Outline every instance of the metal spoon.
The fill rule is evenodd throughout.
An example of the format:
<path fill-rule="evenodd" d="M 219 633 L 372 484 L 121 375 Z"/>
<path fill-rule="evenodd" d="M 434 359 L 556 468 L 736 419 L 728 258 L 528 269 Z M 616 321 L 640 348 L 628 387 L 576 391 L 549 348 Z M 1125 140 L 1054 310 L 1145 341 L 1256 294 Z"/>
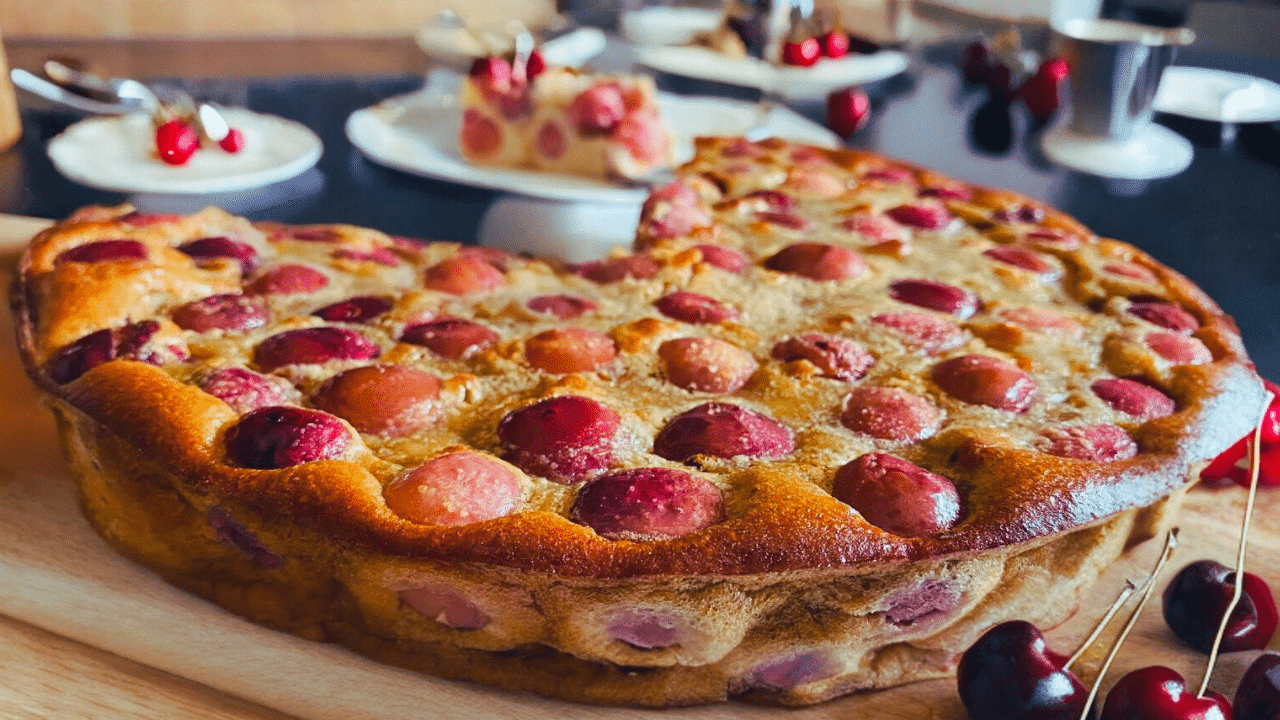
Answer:
<path fill-rule="evenodd" d="M 82 64 L 77 61 L 68 59 L 50 58 L 43 65 L 44 72 L 53 82 L 69 90 L 83 94 L 91 98 L 112 100 L 124 104 L 133 104 L 152 113 L 160 112 L 162 103 L 155 93 L 144 84 L 136 80 L 125 78 L 103 77 L 87 71 Z"/>

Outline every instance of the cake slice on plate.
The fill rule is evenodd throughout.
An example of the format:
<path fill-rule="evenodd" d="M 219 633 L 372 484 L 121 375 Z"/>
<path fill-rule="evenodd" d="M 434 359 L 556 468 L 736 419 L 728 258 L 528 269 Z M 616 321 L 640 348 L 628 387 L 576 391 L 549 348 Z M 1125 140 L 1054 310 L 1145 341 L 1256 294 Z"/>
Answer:
<path fill-rule="evenodd" d="M 662 117 L 652 79 L 643 76 L 583 74 L 567 67 L 547 66 L 536 50 L 526 63 L 493 56 L 477 59 L 463 85 L 463 118 L 459 141 L 461 153 L 473 164 L 531 169 L 603 179 L 635 179 L 675 164 L 673 132 Z"/>

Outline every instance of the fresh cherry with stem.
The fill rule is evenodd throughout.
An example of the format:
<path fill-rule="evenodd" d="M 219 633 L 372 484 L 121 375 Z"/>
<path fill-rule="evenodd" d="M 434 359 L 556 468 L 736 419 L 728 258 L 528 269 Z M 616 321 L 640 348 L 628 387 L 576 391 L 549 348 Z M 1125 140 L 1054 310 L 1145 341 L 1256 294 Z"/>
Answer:
<path fill-rule="evenodd" d="M 1132 582 L 1128 583 L 1090 635 L 1070 659 L 1051 651 L 1039 629 L 1026 621 L 1009 621 L 996 626 L 983 635 L 962 657 L 957 673 L 959 695 L 972 720 L 1002 719 L 1017 720 L 1077 720 L 1084 711 L 1087 692 L 1070 667 L 1096 639 L 1134 589 Z"/>
<path fill-rule="evenodd" d="M 1155 666 L 1139 669 L 1122 678 L 1110 692 L 1102 710 L 1101 720 L 1231 720 L 1232 708 L 1227 698 L 1219 693 L 1208 691 L 1208 684 L 1233 613 L 1244 591 L 1245 563 L 1249 529 L 1256 497 L 1259 453 L 1263 422 L 1261 418 L 1255 428 L 1252 451 L 1251 480 L 1243 517 L 1235 572 L 1233 597 L 1223 612 L 1218 630 L 1209 651 L 1209 659 L 1198 691 L 1193 697 L 1187 690 L 1182 677 L 1169 668 Z M 1112 653 L 1118 648 L 1129 628 L 1125 628 Z M 1272 398 L 1268 392 L 1266 402 Z"/>
<path fill-rule="evenodd" d="M 1280 653 L 1269 652 L 1261 655 L 1250 665 L 1242 677 L 1236 691 L 1234 698 L 1234 720 L 1280 720 Z"/>
<path fill-rule="evenodd" d="M 1218 628 L 1233 597 L 1235 584 L 1235 571 L 1216 561 L 1207 559 L 1187 564 L 1166 587 L 1163 596 L 1163 613 L 1167 624 L 1178 638 L 1197 651 L 1207 653 L 1211 650 Z M 1237 605 L 1227 620 L 1221 647 L 1224 652 L 1264 649 L 1276 631 L 1278 617 L 1272 592 L 1264 579 L 1246 571 L 1242 581 L 1243 590 Z"/>

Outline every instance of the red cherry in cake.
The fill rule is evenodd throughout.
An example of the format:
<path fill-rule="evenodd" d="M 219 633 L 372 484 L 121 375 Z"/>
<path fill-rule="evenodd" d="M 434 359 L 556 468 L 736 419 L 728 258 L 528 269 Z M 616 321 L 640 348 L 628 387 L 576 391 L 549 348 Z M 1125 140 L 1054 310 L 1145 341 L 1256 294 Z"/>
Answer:
<path fill-rule="evenodd" d="M 588 133 L 610 132 L 618 125 L 626 114 L 626 107 L 620 87 L 614 83 L 601 83 L 583 90 L 572 102 L 568 110 L 569 118 L 580 131 Z"/>
<path fill-rule="evenodd" d="M 689 462 L 699 455 L 722 458 L 746 457 L 751 458 L 769 458 L 786 456 L 795 450 L 795 442 L 789 429 L 767 416 L 731 403 L 709 402 L 672 417 L 654 439 L 653 452 L 661 457 L 678 462 Z"/>
<path fill-rule="evenodd" d="M 1177 410 L 1176 401 L 1161 391 L 1144 383 L 1125 378 L 1103 378 L 1092 383 L 1090 388 L 1096 395 L 1114 409 L 1143 420 L 1147 420 L 1171 415 Z"/>
<path fill-rule="evenodd" d="M 646 254 L 634 254 L 626 256 L 586 262 L 567 266 L 571 271 L 597 284 L 609 284 L 631 278 L 640 279 L 650 279 L 658 273 L 659 267 L 652 257 Z"/>
<path fill-rule="evenodd" d="M 693 392 L 732 393 L 743 387 L 759 367 L 758 363 L 749 352 L 727 341 L 711 337 L 691 337 L 668 340 L 662 343 L 657 351 L 666 379 L 676 386 Z"/>
<path fill-rule="evenodd" d="M 819 43 L 822 56 L 835 59 L 843 57 L 850 51 L 850 40 L 847 34 L 838 30 L 831 30 L 817 37 Z"/>
<path fill-rule="evenodd" d="M 893 299 L 906 303 L 956 316 L 961 319 L 967 319 L 977 312 L 981 305 L 980 300 L 973 294 L 960 288 L 935 281 L 922 279 L 907 279 L 893 282 L 889 284 L 889 294 Z"/>
<path fill-rule="evenodd" d="M 531 367 L 555 374 L 566 374 L 593 371 L 612 361 L 617 355 L 617 345 L 610 336 L 592 329 L 576 327 L 548 329 L 525 340 L 525 359 Z"/>
<path fill-rule="evenodd" d="M 1170 629 L 1187 645 L 1203 653 L 1209 653 L 1234 589 L 1235 571 L 1213 560 L 1201 560 L 1187 565 L 1170 581 L 1163 594 L 1163 614 Z M 1246 572 L 1243 579 L 1242 595 L 1228 622 L 1221 646 L 1223 651 L 1230 652 L 1265 648 L 1275 631 L 1278 619 L 1276 604 L 1267 583 L 1259 576 Z"/>
<path fill-rule="evenodd" d="M 448 526 L 463 525 L 504 516 L 514 509 L 522 494 L 520 482 L 510 468 L 494 458 L 476 453 L 461 451 L 436 457 L 411 470 L 390 483 L 382 493 L 389 509 L 401 517 L 415 523 Z"/>
<path fill-rule="evenodd" d="M 931 436 L 937 432 L 942 423 L 942 413 L 933 403 L 926 399 L 902 389 L 869 385 L 862 385 L 853 389 L 845 399 L 840 421 L 847 429 L 876 438 L 901 442 L 915 442 Z"/>
<path fill-rule="evenodd" d="M 315 407 L 345 419 L 360 432 L 389 437 L 398 437 L 408 435 L 430 426 L 434 422 L 438 407 L 440 380 L 435 375 L 413 368 L 395 365 L 375 365 L 349 369 L 326 380 L 311 399 Z"/>
<path fill-rule="evenodd" d="M 944 392 L 964 402 L 1017 413 L 1025 412 L 1039 396 L 1037 383 L 1030 375 L 1013 363 L 990 356 L 978 354 L 971 354 L 948 359 L 934 365 L 931 371 L 931 378 Z"/>
<path fill-rule="evenodd" d="M 441 316 L 428 321 L 411 325 L 403 331 L 400 341 L 425 347 L 441 357 L 453 360 L 465 359 L 495 344 L 499 339 L 498 333 L 489 328 L 470 320 L 445 316 Z"/>
<path fill-rule="evenodd" d="M 291 406 L 263 407 L 248 413 L 226 432 L 227 454 L 231 460 L 245 467 L 260 469 L 272 469 L 285 468 L 313 461 L 336 458 L 342 455 L 350 444 L 351 434 L 342 422 L 328 413 Z"/>
<path fill-rule="evenodd" d="M 931 355 L 960 346 L 965 342 L 966 336 L 957 324 L 949 319 L 926 313 L 914 312 L 882 313 L 871 317 L 872 322 L 890 329 L 909 345 Z M 910 289 L 904 288 L 898 292 L 903 297 L 912 297 Z M 946 307 L 965 308 L 964 302 L 957 304 L 948 303 Z M 924 301 L 926 296 L 922 295 L 918 299 Z M 960 294 L 959 299 L 964 300 L 966 296 Z"/>
<path fill-rule="evenodd" d="M 595 302 L 576 296 L 563 294 L 536 296 L 527 301 L 526 307 L 537 313 L 550 315 L 562 320 L 574 319 L 599 308 Z"/>
<path fill-rule="evenodd" d="M 179 119 L 174 119 L 161 124 L 156 130 L 154 139 L 156 148 L 160 158 L 166 163 L 172 165 L 181 165 L 186 163 L 198 149 L 200 143 L 198 134 L 192 126 Z"/>
<path fill-rule="evenodd" d="M 358 331 L 337 327 L 323 326 L 283 331 L 265 339 L 253 350 L 254 362 L 262 371 L 270 371 L 283 366 L 295 364 L 317 364 L 335 360 L 363 360 L 375 358 L 380 354 L 380 348 L 370 339 Z"/>
<path fill-rule="evenodd" d="M 1052 652 L 1038 628 L 1024 621 L 1009 621 L 996 626 L 987 632 L 962 655 L 957 672 L 957 681 L 960 698 L 972 720 L 1080 720 L 1089 692 L 1074 674 L 1063 667 L 1067 657 Z"/>
<path fill-rule="evenodd" d="M 819 333 L 809 333 L 780 340 L 771 350 L 771 357 L 782 362 L 806 361 L 813 365 L 823 377 L 850 381 L 860 379 L 875 361 L 875 357 L 856 342 L 847 338 Z"/>
<path fill-rule="evenodd" d="M 865 260 L 857 253 L 845 247 L 817 242 L 799 242 L 785 247 L 765 260 L 764 265 L 769 269 L 802 277 L 817 281 L 836 281 L 856 279 L 867 273 L 869 268 Z"/>
<path fill-rule="evenodd" d="M 715 324 L 737 318 L 739 314 L 737 309 L 707 296 L 687 291 L 674 291 L 657 299 L 653 304 L 662 314 L 685 323 L 696 324 Z"/>
<path fill-rule="evenodd" d="M 608 473 L 589 482 L 582 487 L 570 511 L 570 519 L 593 528 L 599 534 L 610 539 L 653 540 L 678 537 L 711 525 L 724 518 L 723 502 L 720 490 L 707 480 L 683 471 L 667 468 L 637 468 Z"/>
<path fill-rule="evenodd" d="M 1237 687 L 1233 703 L 1235 720 L 1280 720 L 1280 653 L 1268 652 L 1257 657 L 1246 670 Z"/>
<path fill-rule="evenodd" d="M 817 38 L 811 37 L 798 41 L 786 41 L 782 47 L 782 62 L 787 65 L 806 67 L 814 65 L 820 58 L 822 54 L 822 46 Z"/>
<path fill-rule="evenodd" d="M 349 299 L 328 305 L 313 311 L 313 315 L 332 322 L 364 323 L 390 310 L 392 306 L 391 301 L 385 298 L 376 296 L 358 296 Z"/>
<path fill-rule="evenodd" d="M 1186 688 L 1184 678 L 1172 669 L 1161 666 L 1151 666 L 1128 673 L 1111 689 L 1102 708 L 1100 720 L 1232 720 L 1231 702 L 1219 693 L 1210 691 L 1203 697 L 1198 697 Z"/>
<path fill-rule="evenodd" d="M 133 259 L 144 260 L 148 257 L 146 248 L 140 241 L 127 239 L 114 239 L 97 241 L 71 248 L 59 254 L 56 259 L 56 263 L 70 262 L 93 263 L 118 260 L 129 260 Z"/>
<path fill-rule="evenodd" d="M 325 287 L 329 284 L 330 280 L 327 274 L 311 266 L 299 264 L 284 264 L 265 270 L 246 286 L 246 293 L 263 295 L 268 294 L 291 294 L 313 292 Z"/>
<path fill-rule="evenodd" d="M 243 413 L 263 407 L 289 404 L 297 401 L 297 391 L 283 378 L 271 375 L 262 375 L 240 367 L 227 367 L 214 372 L 201 382 L 200 387 L 207 393 L 224 401 L 238 412 Z"/>
<path fill-rule="evenodd" d="M 202 333 L 217 330 L 243 331 L 264 326 L 269 318 L 264 304 L 256 297 L 237 294 L 218 294 L 184 304 L 174 309 L 171 316 L 175 324 L 184 329 Z"/>
<path fill-rule="evenodd" d="M 861 88 L 849 87 L 831 92 L 826 99 L 827 121 L 828 127 L 842 137 L 849 137 L 866 125 L 869 119 L 869 97 Z"/>
<path fill-rule="evenodd" d="M 903 537 L 921 537 L 935 534 L 951 528 L 960 518 L 960 499 L 956 487 L 950 480 L 900 458 L 882 453 L 867 453 L 837 469 L 831 493 L 834 497 L 856 509 L 869 524 Z"/>
<path fill-rule="evenodd" d="M 1131 304 L 1127 310 L 1129 314 L 1161 327 L 1177 332 L 1188 333 L 1193 332 L 1201 327 L 1200 321 L 1196 317 L 1179 305 L 1174 303 L 1161 301 L 1139 301 Z"/>
<path fill-rule="evenodd" d="M 238 260 L 241 264 L 243 271 L 248 272 L 256 267 L 258 256 L 257 252 L 252 246 L 225 236 L 214 236 L 201 238 L 184 243 L 178 246 L 178 250 L 198 261 L 222 258 Z"/>
<path fill-rule="evenodd" d="M 243 132 L 235 128 L 231 128 L 227 134 L 218 143 L 219 147 L 227 153 L 234 154 L 243 149 L 245 142 Z"/>
<path fill-rule="evenodd" d="M 590 474 L 608 467 L 613 461 L 613 442 L 620 425 L 620 418 L 614 411 L 594 400 L 582 396 L 563 395 L 542 400 L 509 414 L 497 425 L 497 436 L 506 448 L 502 458 L 528 472 L 561 483 L 581 482 Z"/>
<path fill-rule="evenodd" d="M 491 56 L 477 58 L 473 63 L 469 71 L 470 76 L 486 89 L 495 93 L 505 93 L 511 89 L 513 80 L 512 68 L 508 62 L 502 58 Z"/>
<path fill-rule="evenodd" d="M 1068 65 L 1064 59 L 1055 57 L 1043 62 L 1036 72 L 1021 88 L 1021 98 L 1038 122 L 1046 122 L 1056 110 L 1060 101 L 1060 88 L 1069 71 Z"/>

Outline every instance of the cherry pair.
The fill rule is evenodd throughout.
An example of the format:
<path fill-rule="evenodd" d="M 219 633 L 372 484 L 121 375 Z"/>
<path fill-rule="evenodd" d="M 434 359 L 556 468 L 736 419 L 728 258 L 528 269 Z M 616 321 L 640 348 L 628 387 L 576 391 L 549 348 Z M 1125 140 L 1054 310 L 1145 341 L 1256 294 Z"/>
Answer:
<path fill-rule="evenodd" d="M 1052 651 L 1037 628 L 1024 621 L 1010 621 L 997 626 L 982 636 L 962 657 L 958 671 L 958 688 L 961 699 L 972 720 L 1078 720 L 1087 716 L 1083 713 L 1090 694 L 1075 675 L 1065 667 L 1067 658 Z M 1101 720 L 1231 720 L 1231 705 L 1224 696 L 1213 692 L 1198 698 L 1187 691 L 1182 677 L 1169 668 L 1154 666 L 1131 672 L 1115 685 L 1102 707 Z"/>
<path fill-rule="evenodd" d="M 962 69 L 965 79 L 972 83 L 985 85 L 997 96 L 1009 102 L 1020 98 L 1039 122 L 1046 122 L 1056 110 L 1060 102 L 1061 83 L 1069 73 L 1069 67 L 1064 59 L 1057 57 L 1047 59 L 1028 77 L 1022 68 L 1012 68 L 1000 59 L 986 40 L 978 40 L 966 46 L 962 55 Z"/>
<path fill-rule="evenodd" d="M 195 127 L 184 119 L 174 118 L 164 122 L 157 127 L 155 134 L 155 145 L 160 158 L 169 165 L 181 165 L 186 163 L 200 147 L 200 137 Z M 244 147 L 244 136 L 240 130 L 232 128 L 224 137 L 216 141 L 219 147 L 227 153 L 236 153 Z"/>
<path fill-rule="evenodd" d="M 785 41 L 782 47 L 782 60 L 784 64 L 805 67 L 812 66 L 823 57 L 836 59 L 844 56 L 849 52 L 851 43 L 848 34 L 838 30 L 831 30 L 820 35 Z"/>

